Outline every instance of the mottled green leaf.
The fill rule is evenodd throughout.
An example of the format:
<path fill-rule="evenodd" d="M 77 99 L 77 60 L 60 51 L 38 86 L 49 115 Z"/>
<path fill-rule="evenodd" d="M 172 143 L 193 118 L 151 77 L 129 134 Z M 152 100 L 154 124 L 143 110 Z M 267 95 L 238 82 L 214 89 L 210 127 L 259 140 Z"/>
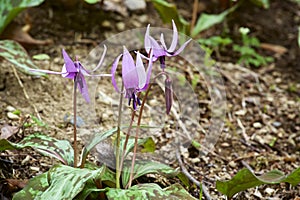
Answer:
<path fill-rule="evenodd" d="M 236 4 L 236 5 L 226 10 L 219 14 L 208 14 L 204 13 L 199 17 L 195 26 L 193 30 L 192 31 L 191 36 L 193 37 L 200 33 L 201 32 L 215 25 L 224 21 L 227 15 L 232 12 L 237 8 L 238 4 Z"/>
<path fill-rule="evenodd" d="M 34 200 L 36 196 L 38 196 L 42 194 L 49 186 L 48 179 L 48 173 L 43 173 L 29 180 L 29 181 L 25 187 L 20 191 L 13 196 L 13 200 Z"/>
<path fill-rule="evenodd" d="M 162 163 L 157 162 L 153 161 L 141 160 L 136 160 L 134 168 L 134 173 L 133 180 L 138 178 L 144 175 L 152 173 L 153 174 L 161 174 L 175 177 L 179 172 L 171 167 Z M 128 182 L 130 177 L 131 166 L 131 162 L 132 161 L 124 163 L 124 165 L 122 175 L 122 182 L 123 186 L 126 186 Z"/>
<path fill-rule="evenodd" d="M 135 185 L 131 187 L 128 189 L 122 189 L 108 188 L 108 190 L 106 193 L 108 200 L 122 199 L 123 200 L 167 200 L 165 199 L 172 200 L 196 200 L 196 198 L 195 198 L 188 193 L 180 184 L 175 184 L 163 189 L 158 185 L 153 183 L 149 183 L 147 184 L 143 184 Z"/>
<path fill-rule="evenodd" d="M 88 145 L 84 147 L 82 151 L 81 159 L 81 163 L 86 160 L 87 156 L 89 153 L 97 144 L 106 139 L 112 135 L 117 131 L 117 128 L 112 128 L 114 129 L 111 129 L 103 133 L 99 133 L 95 134 L 91 140 L 91 142 L 87 144 Z"/>
<path fill-rule="evenodd" d="M 1 139 L 0 142 L 0 151 L 16 149 L 20 149 L 24 148 L 29 147 L 33 148 L 42 154 L 48 156 L 53 157 L 59 160 L 63 163 L 65 164 L 72 165 L 73 163 L 73 155 L 74 153 L 71 145 L 69 141 L 63 140 L 58 140 L 54 138 L 44 135 L 38 134 L 34 134 L 24 138 L 20 143 L 14 143 L 10 142 L 5 139 Z"/>
<path fill-rule="evenodd" d="M 216 186 L 217 190 L 226 195 L 230 198 L 235 194 L 241 191 L 254 187 L 264 184 L 276 184 L 280 183 L 285 182 L 289 183 L 295 186 L 300 183 L 300 168 L 299 168 L 286 177 L 284 173 L 278 170 L 274 170 L 266 173 L 260 176 L 257 176 L 247 169 L 243 169 L 238 172 L 231 180 L 227 181 L 217 181 Z"/>
<path fill-rule="evenodd" d="M 102 173 L 103 167 L 96 170 L 90 170 L 85 168 L 83 169 L 70 167 L 65 165 L 57 165 L 49 170 L 49 187 L 40 195 L 35 198 L 37 200 L 53 199 L 57 200 L 64 199 L 72 199 L 78 194 L 82 191 L 86 184 L 89 180 L 98 179 Z"/>
<path fill-rule="evenodd" d="M 0 35 L 6 27 L 20 12 L 26 8 L 36 6 L 41 4 L 44 0 L 1 0 L 0 5 L 1 3 L 0 10 Z"/>
<path fill-rule="evenodd" d="M 21 45 L 14 41 L 10 40 L 0 40 L 0 57 L 2 57 L 11 63 L 19 70 L 24 73 L 31 75 L 40 76 L 47 76 L 47 75 L 43 73 L 30 71 L 32 69 L 36 69 L 38 68 L 31 60 L 28 55 L 26 51 Z"/>

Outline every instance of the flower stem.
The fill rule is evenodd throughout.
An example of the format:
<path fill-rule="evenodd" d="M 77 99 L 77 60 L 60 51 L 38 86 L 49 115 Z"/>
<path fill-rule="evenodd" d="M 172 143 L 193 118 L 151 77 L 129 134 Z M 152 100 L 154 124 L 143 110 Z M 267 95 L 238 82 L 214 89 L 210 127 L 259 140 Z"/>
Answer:
<path fill-rule="evenodd" d="M 120 171 L 122 170 L 124 162 L 126 149 L 127 147 L 128 142 L 130 135 L 130 134 L 132 127 L 135 115 L 135 110 L 133 110 L 132 113 L 131 120 L 127 131 L 125 140 L 123 148 L 121 161 L 120 166 Z"/>
<path fill-rule="evenodd" d="M 122 112 L 123 98 L 123 93 L 120 93 L 119 107 L 118 114 L 118 123 L 117 132 L 117 136 L 116 140 L 117 142 L 116 147 L 117 145 L 116 154 L 116 188 L 119 189 L 120 189 L 120 177 L 121 173 L 120 164 L 120 143 L 121 137 L 120 139 L 121 125 Z M 121 91 L 123 91 L 124 86 L 122 82 Z"/>
<path fill-rule="evenodd" d="M 77 126 L 76 128 L 77 123 L 76 118 L 77 118 L 76 114 L 77 110 L 76 108 L 77 104 L 77 75 L 76 75 L 74 80 L 74 84 L 73 99 L 73 112 L 74 120 L 73 118 L 74 132 L 74 141 L 73 145 L 74 153 L 74 166 L 76 169 L 77 165 Z"/>
<path fill-rule="evenodd" d="M 133 156 L 131 166 L 130 176 L 128 184 L 128 188 L 130 188 L 133 180 L 134 170 L 134 166 L 136 157 L 136 153 L 138 144 L 138 137 L 140 126 L 141 121 L 144 108 L 145 103 L 147 99 L 147 97 L 150 91 L 152 84 L 150 83 L 148 87 L 144 97 L 143 98 L 138 117 L 138 121 L 137 123 L 135 139 L 134 148 Z"/>

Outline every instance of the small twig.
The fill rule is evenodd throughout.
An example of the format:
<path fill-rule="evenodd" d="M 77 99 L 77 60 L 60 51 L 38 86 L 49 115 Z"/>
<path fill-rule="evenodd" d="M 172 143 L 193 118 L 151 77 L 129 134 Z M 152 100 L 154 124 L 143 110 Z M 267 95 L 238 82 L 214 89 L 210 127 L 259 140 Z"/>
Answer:
<path fill-rule="evenodd" d="M 239 126 L 242 130 L 242 135 L 244 139 L 247 144 L 249 143 L 249 137 L 246 133 L 246 130 L 241 121 L 238 117 L 237 120 L 237 122 Z"/>
<path fill-rule="evenodd" d="M 192 33 L 192 31 L 194 28 L 196 21 L 198 10 L 198 0 L 194 0 L 193 9 L 192 18 L 190 26 L 190 33 Z"/>
<path fill-rule="evenodd" d="M 247 168 L 250 172 L 254 174 L 254 170 L 252 169 L 250 165 L 243 160 L 241 160 L 242 165 Z M 236 152 L 234 155 L 238 158 L 239 158 L 239 156 Z"/>
<path fill-rule="evenodd" d="M 14 66 L 11 66 L 13 70 L 14 74 L 17 79 L 19 84 L 23 91 L 25 97 L 28 101 L 29 104 L 31 104 L 29 105 L 33 107 L 34 111 L 36 114 L 39 120 L 41 120 L 41 118 L 39 114 L 37 109 L 34 104 L 32 104 L 28 95 L 22 82 Z"/>
<path fill-rule="evenodd" d="M 179 152 L 179 150 L 177 147 L 176 152 L 176 157 L 181 168 L 183 175 L 184 173 L 186 177 L 196 185 L 197 185 L 197 186 L 202 188 L 202 191 L 204 195 L 207 200 L 211 200 L 211 198 L 208 191 L 206 187 L 203 183 L 201 183 L 192 176 L 187 170 L 184 165 L 182 161 L 181 156 Z"/>

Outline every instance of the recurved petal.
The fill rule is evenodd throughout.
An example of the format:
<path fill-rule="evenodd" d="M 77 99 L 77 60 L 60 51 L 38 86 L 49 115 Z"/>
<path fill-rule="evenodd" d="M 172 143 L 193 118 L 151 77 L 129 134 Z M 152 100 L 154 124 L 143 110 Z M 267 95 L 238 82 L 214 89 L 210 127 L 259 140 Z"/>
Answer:
<path fill-rule="evenodd" d="M 165 45 L 164 36 L 162 32 L 161 34 L 160 41 L 164 49 L 167 50 L 166 43 Z"/>
<path fill-rule="evenodd" d="M 175 24 L 174 20 L 172 20 L 173 30 L 173 37 L 171 45 L 169 49 L 168 48 L 168 52 L 174 52 L 175 49 L 177 45 L 178 39 L 178 35 L 177 28 Z"/>
<path fill-rule="evenodd" d="M 78 70 L 75 66 L 73 61 L 72 60 L 63 48 L 62 51 L 62 52 L 65 64 L 65 70 L 68 72 L 78 72 Z"/>
<path fill-rule="evenodd" d="M 141 55 L 138 51 L 137 53 L 136 62 L 136 69 L 138 77 L 138 79 L 139 83 L 138 88 L 143 88 L 145 86 L 146 82 L 146 73 L 145 68 L 143 64 L 142 57 L 141 59 Z"/>
<path fill-rule="evenodd" d="M 88 103 L 90 103 L 90 98 L 88 93 L 88 89 L 85 79 L 84 75 L 80 73 L 78 73 L 78 76 L 76 80 L 77 81 L 77 85 L 79 89 L 79 90 L 83 97 L 86 101 Z"/>
<path fill-rule="evenodd" d="M 149 31 L 150 33 L 150 24 L 148 24 L 145 35 L 144 40 L 144 46 L 147 53 L 149 54 L 149 52 L 151 48 L 151 44 L 150 37 L 151 37 Z"/>
<path fill-rule="evenodd" d="M 131 55 L 124 45 L 124 48 L 122 62 L 122 75 L 124 86 L 126 89 L 131 88 L 137 88 L 139 84 L 139 80 L 138 75 L 134 61 Z"/>
<path fill-rule="evenodd" d="M 104 49 L 100 60 L 98 64 L 95 69 L 92 70 L 93 72 L 97 70 L 102 64 L 104 60 L 106 53 L 107 49 L 106 45 L 104 45 Z"/>
<path fill-rule="evenodd" d="M 120 59 L 122 55 L 121 53 L 115 60 L 112 65 L 111 71 L 112 79 L 112 83 L 114 87 L 117 92 L 120 92 L 115 79 L 115 75 L 118 64 Z"/>
<path fill-rule="evenodd" d="M 150 82 L 152 69 L 153 61 L 153 52 L 151 49 L 150 54 L 148 61 L 147 75 L 146 79 L 146 83 L 143 88 L 139 89 L 142 91 L 146 90 L 148 87 Z"/>
<path fill-rule="evenodd" d="M 184 43 L 181 47 L 172 54 L 167 54 L 167 56 L 175 56 L 182 52 L 192 39 L 190 39 Z"/>
<path fill-rule="evenodd" d="M 72 79 L 74 79 L 77 73 L 77 71 L 75 72 L 68 72 L 66 68 L 66 64 L 64 64 L 62 68 L 62 72 L 61 73 L 62 77 Z"/>
<path fill-rule="evenodd" d="M 150 37 L 148 38 L 150 38 L 153 54 L 153 56 L 157 58 L 161 56 L 167 55 L 166 54 L 166 50 L 160 46 L 156 40 L 154 38 Z"/>

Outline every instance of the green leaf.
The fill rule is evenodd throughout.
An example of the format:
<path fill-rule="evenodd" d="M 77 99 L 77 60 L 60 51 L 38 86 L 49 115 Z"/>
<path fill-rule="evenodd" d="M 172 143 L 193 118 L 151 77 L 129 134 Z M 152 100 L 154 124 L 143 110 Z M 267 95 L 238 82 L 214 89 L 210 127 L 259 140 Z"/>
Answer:
<path fill-rule="evenodd" d="M 184 19 L 179 13 L 175 4 L 169 3 L 167 1 L 163 0 L 151 0 L 155 8 L 158 12 L 161 18 L 164 23 L 171 23 L 172 19 L 173 19 L 177 26 L 180 31 L 184 33 L 189 30 L 189 23 L 186 21 Z"/>
<path fill-rule="evenodd" d="M 20 12 L 26 8 L 36 6 L 41 4 L 44 0 L 17 0 L 19 1 L 13 0 L 1 0 L 0 13 L 0 35 L 6 27 Z"/>
<path fill-rule="evenodd" d="M 147 153 L 152 153 L 154 152 L 156 148 L 154 140 L 152 138 L 148 138 L 144 143 L 143 145 L 142 143 L 143 149 L 141 151 L 142 153 L 149 152 Z"/>
<path fill-rule="evenodd" d="M 191 36 L 193 37 L 200 33 L 201 32 L 215 25 L 216 24 L 220 23 L 225 20 L 226 16 L 235 10 L 239 4 L 236 4 L 236 5 L 226 10 L 219 14 L 207 14 L 203 13 L 198 19 L 196 25 L 192 31 Z"/>
<path fill-rule="evenodd" d="M 85 159 L 86 161 L 87 156 L 89 153 L 97 144 L 106 139 L 112 135 L 117 131 L 117 128 L 112 128 L 114 129 L 111 129 L 103 133 L 99 133 L 95 134 L 91 140 L 91 141 L 88 145 L 83 148 L 81 158 L 81 164 Z"/>
<path fill-rule="evenodd" d="M 35 197 L 40 195 L 49 187 L 48 178 L 48 173 L 43 173 L 29 180 L 29 181 L 25 187 L 20 191 L 13 196 L 13 200 L 31 200 L 35 199 Z"/>
<path fill-rule="evenodd" d="M 251 171 L 247 169 L 243 169 L 238 172 L 231 180 L 227 181 L 218 181 L 216 182 L 216 186 L 217 190 L 226 195 L 230 198 L 237 193 L 244 190 L 264 184 L 276 184 L 280 183 L 285 182 L 289 183 L 295 186 L 300 183 L 300 168 L 299 168 L 286 177 L 284 173 L 278 170 L 274 170 L 266 173 L 260 176 L 258 176 L 254 175 Z"/>
<path fill-rule="evenodd" d="M 31 75 L 40 76 L 48 76 L 44 73 L 29 71 L 32 69 L 36 69 L 38 68 L 30 59 L 25 49 L 18 43 L 14 41 L 10 40 L 0 40 L 0 57 L 2 57 L 11 63 L 19 70 L 24 73 Z"/>
<path fill-rule="evenodd" d="M 34 134 L 24 138 L 20 143 L 14 143 L 10 142 L 5 139 L 1 139 L 0 142 L 0 151 L 16 149 L 20 149 L 28 147 L 30 147 L 36 150 L 40 153 L 47 156 L 53 157 L 59 160 L 63 163 L 65 164 L 72 165 L 73 163 L 73 155 L 74 153 L 71 145 L 69 141 L 63 140 L 58 140 L 54 138 L 44 135 L 38 134 Z"/>
<path fill-rule="evenodd" d="M 135 139 L 134 137 L 129 137 L 125 151 L 125 159 L 126 157 L 134 147 Z M 121 136 L 120 145 L 120 156 L 124 155 L 123 154 L 124 145 L 125 145 L 126 136 Z M 151 138 L 139 138 L 138 141 L 138 145 L 142 145 L 143 144 L 148 140 Z M 118 148 L 114 149 L 117 150 L 117 149 Z M 115 154 L 116 156 L 116 151 Z"/>
<path fill-rule="evenodd" d="M 251 2 L 260 7 L 265 8 L 263 9 L 268 9 L 270 7 L 270 3 L 269 0 L 251 0 Z"/>
<path fill-rule="evenodd" d="M 34 55 L 32 58 L 36 60 L 50 60 L 50 56 L 46 54 L 36 54 L 38 55 Z"/>
<path fill-rule="evenodd" d="M 134 168 L 134 173 L 133 180 L 138 178 L 144 175 L 152 173 L 153 174 L 161 174 L 171 176 L 176 176 L 179 172 L 171 167 L 167 165 L 158 162 L 152 161 L 140 160 L 136 160 Z M 132 161 L 124 163 L 124 164 L 122 176 L 122 182 L 123 186 L 126 186 L 128 182 L 130 177 L 131 166 L 131 162 Z"/>
<path fill-rule="evenodd" d="M 94 4 L 100 2 L 100 0 L 83 0 L 86 2 L 90 4 Z"/>
<path fill-rule="evenodd" d="M 102 172 L 103 168 L 101 168 L 94 170 L 75 168 L 63 165 L 57 165 L 49 170 L 49 187 L 40 195 L 35 198 L 36 200 L 54 199 L 58 200 L 63 199 L 72 199 L 83 190 L 87 182 L 94 179 L 99 179 Z"/>
<path fill-rule="evenodd" d="M 175 184 L 163 189 L 158 185 L 153 183 L 150 183 L 146 184 L 141 184 L 133 186 L 128 189 L 122 189 L 108 188 L 108 190 L 106 193 L 108 200 L 122 199 L 123 200 L 130 200 L 134 199 L 139 200 L 166 200 L 164 199 L 173 200 L 183 199 L 186 200 L 196 200 L 196 198 L 195 198 L 188 193 L 180 184 Z"/>

